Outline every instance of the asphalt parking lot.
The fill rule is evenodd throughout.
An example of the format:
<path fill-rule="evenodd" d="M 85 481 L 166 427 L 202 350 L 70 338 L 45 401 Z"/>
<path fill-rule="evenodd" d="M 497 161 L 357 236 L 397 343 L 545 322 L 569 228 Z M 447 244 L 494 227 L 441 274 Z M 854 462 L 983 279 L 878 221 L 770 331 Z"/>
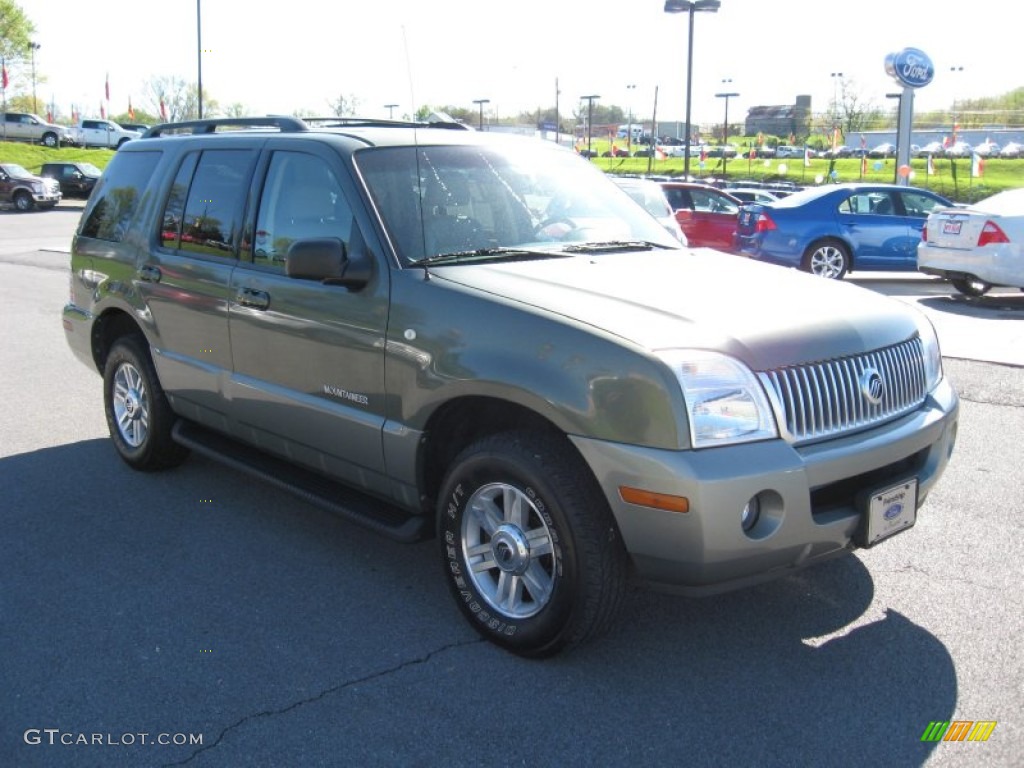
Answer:
<path fill-rule="evenodd" d="M 4 529 L 0 567 L 0 654 L 5 670 L 0 702 L 0 766 L 647 766 L 1018 766 L 1024 749 L 1023 601 L 1021 597 L 1020 435 L 1024 433 L 1024 309 L 1021 292 L 1004 292 L 980 302 L 955 300 L 930 278 L 860 275 L 856 282 L 920 306 L 936 320 L 947 372 L 962 395 L 960 437 L 952 463 L 912 529 L 875 548 L 758 587 L 699 601 L 636 590 L 612 634 L 570 655 L 542 662 L 523 661 L 480 641 L 461 618 L 442 581 L 435 541 L 406 546 L 380 538 L 197 456 L 172 472 L 142 475 L 124 467 L 109 444 L 97 376 L 72 357 L 63 338 L 59 312 L 67 293 L 67 245 L 77 214 L 64 204 L 56 212 L 0 215 L 0 517 Z M 921 742 L 922 733 L 935 721 L 995 722 L 987 742 Z"/>

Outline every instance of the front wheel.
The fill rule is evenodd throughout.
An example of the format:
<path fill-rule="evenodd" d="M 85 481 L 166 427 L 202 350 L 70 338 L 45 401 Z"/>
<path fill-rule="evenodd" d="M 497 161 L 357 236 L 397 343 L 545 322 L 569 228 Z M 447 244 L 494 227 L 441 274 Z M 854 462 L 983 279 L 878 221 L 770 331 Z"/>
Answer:
<path fill-rule="evenodd" d="M 116 449 L 124 461 L 135 469 L 146 471 L 168 468 L 180 464 L 188 455 L 188 450 L 173 441 L 171 433 L 175 418 L 159 382 L 144 341 L 137 337 L 128 336 L 115 342 L 108 355 L 104 370 L 104 403 L 109 432 Z"/>
<path fill-rule="evenodd" d="M 51 132 L 44 135 L 42 139 L 42 143 L 49 148 L 54 148 L 58 146 L 58 139 L 57 135 Z"/>
<path fill-rule="evenodd" d="M 952 285 L 957 291 L 963 295 L 971 297 L 981 297 L 991 289 L 992 285 L 975 277 L 967 277 L 969 278 L 955 279 L 951 280 Z"/>
<path fill-rule="evenodd" d="M 820 277 L 838 280 L 842 279 L 850 268 L 850 253 L 844 244 L 836 240 L 824 240 L 811 245 L 805 253 L 802 266 L 804 270 Z"/>
<path fill-rule="evenodd" d="M 20 212 L 27 212 L 32 211 L 35 206 L 34 198 L 28 192 L 20 191 L 14 195 L 14 207 Z"/>
<path fill-rule="evenodd" d="M 509 432 L 486 437 L 466 448 L 452 464 L 439 497 L 439 535 L 449 587 L 465 617 L 481 636 L 521 656 L 547 657 L 604 633 L 612 624 L 625 592 L 627 558 L 608 504 L 583 461 L 563 439 L 526 432 Z"/>

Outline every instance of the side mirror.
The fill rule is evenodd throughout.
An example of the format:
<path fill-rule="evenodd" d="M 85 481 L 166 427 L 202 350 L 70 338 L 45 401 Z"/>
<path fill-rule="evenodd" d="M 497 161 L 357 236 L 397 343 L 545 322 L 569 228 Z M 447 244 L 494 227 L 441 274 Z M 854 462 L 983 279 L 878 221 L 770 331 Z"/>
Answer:
<path fill-rule="evenodd" d="M 315 280 L 327 284 L 341 285 L 353 289 L 359 289 L 365 286 L 372 276 L 372 263 L 367 254 L 361 253 L 350 259 L 344 243 L 338 238 L 326 237 L 302 239 L 293 242 L 288 249 L 285 262 L 286 274 L 293 279 Z"/>

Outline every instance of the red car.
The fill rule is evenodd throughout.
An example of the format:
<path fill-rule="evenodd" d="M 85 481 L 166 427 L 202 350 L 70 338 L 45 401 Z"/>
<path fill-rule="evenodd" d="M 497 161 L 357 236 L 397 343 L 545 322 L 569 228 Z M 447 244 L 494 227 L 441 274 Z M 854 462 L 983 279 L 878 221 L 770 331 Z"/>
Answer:
<path fill-rule="evenodd" d="M 679 181 L 666 181 L 661 183 L 676 218 L 690 245 L 696 247 L 708 247 L 729 251 L 733 250 L 738 217 L 742 202 L 728 193 L 705 184 Z"/>

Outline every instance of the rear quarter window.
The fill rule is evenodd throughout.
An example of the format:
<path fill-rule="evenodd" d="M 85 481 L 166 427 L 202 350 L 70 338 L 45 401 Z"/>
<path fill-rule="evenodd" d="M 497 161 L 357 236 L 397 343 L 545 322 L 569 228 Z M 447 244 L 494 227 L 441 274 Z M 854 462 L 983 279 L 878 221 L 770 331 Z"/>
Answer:
<path fill-rule="evenodd" d="M 138 208 L 139 202 L 163 153 L 156 151 L 140 152 L 121 152 L 115 155 L 107 167 L 102 179 L 95 189 L 89 205 L 84 214 L 79 233 L 81 236 L 116 242 L 121 242 Z"/>

